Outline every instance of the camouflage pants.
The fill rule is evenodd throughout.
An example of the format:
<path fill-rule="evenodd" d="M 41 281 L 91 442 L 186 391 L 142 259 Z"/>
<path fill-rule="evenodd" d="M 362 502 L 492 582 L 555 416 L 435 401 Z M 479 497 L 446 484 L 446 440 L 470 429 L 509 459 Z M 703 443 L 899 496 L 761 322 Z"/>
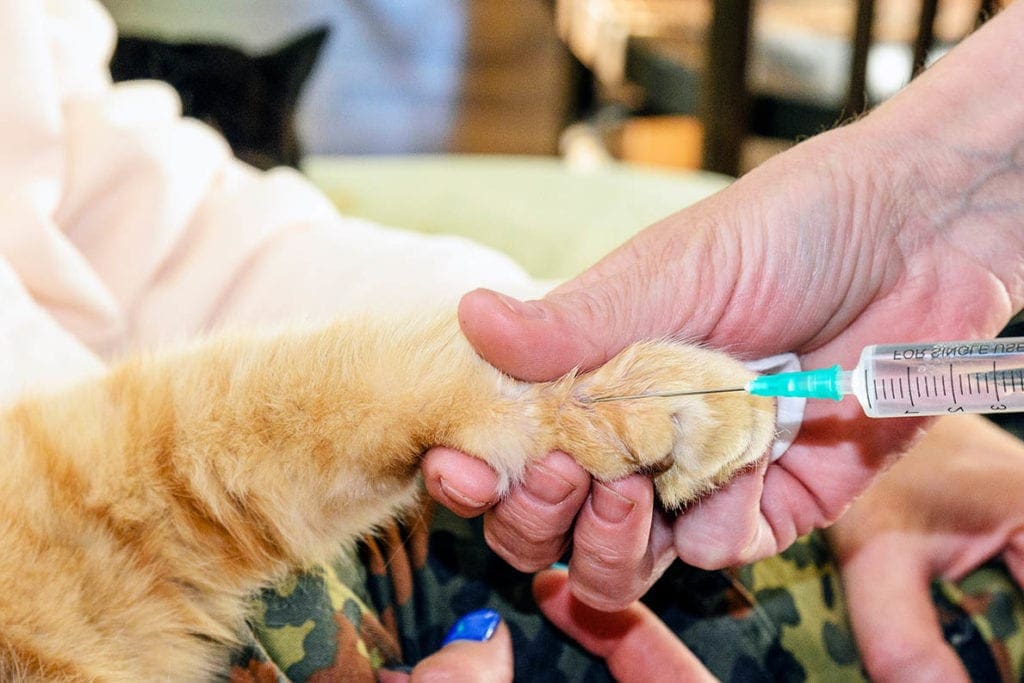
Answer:
<path fill-rule="evenodd" d="M 251 627 L 252 643 L 234 657 L 228 678 L 235 681 L 373 680 L 376 668 L 412 665 L 436 649 L 449 626 L 461 615 L 481 607 L 493 607 L 506 619 L 513 637 L 517 681 L 611 681 L 606 667 L 546 623 L 531 600 L 530 576 L 515 571 L 486 548 L 479 521 L 460 520 L 441 508 L 427 511 L 408 526 L 396 526 L 362 546 L 357 562 L 350 557 L 294 577 L 259 596 Z M 720 679 L 741 681 L 866 680 L 848 624 L 843 592 L 834 563 L 821 536 L 812 533 L 778 556 L 729 572 L 702 571 L 677 563 L 644 599 Z M 975 680 L 1020 680 L 1024 658 L 1024 603 L 1019 590 L 1000 565 L 988 565 L 958 584 L 935 582 L 933 593 L 947 641 L 957 650 Z"/>

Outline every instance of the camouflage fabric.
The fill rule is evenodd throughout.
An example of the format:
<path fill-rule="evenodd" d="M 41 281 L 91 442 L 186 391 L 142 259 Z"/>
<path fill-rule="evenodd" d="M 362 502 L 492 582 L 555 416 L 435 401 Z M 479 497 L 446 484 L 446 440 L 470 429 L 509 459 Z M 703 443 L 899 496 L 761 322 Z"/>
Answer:
<path fill-rule="evenodd" d="M 411 666 L 437 649 L 448 628 L 463 614 L 486 606 L 497 610 L 505 619 L 513 638 L 517 681 L 609 681 L 608 669 L 546 623 L 531 600 L 530 576 L 514 571 L 485 546 L 480 521 L 461 520 L 442 508 L 425 508 L 405 525 L 394 525 L 333 565 L 315 567 L 256 597 L 248 643 L 232 657 L 227 678 L 241 682 L 374 680 L 377 668 Z M 779 555 L 733 571 L 709 572 L 676 563 L 644 598 L 717 677 L 727 681 L 866 681 L 848 622 L 845 600 L 837 569 L 821 534 L 810 534 Z M 957 651 L 974 681 L 1024 681 L 1024 598 L 1003 566 L 992 562 L 957 583 L 933 582 L 932 593 L 946 641 Z M 1024 438 L 1024 412 L 991 418 L 1019 438 Z M 1023 312 L 999 336 L 1024 336 Z"/>
<path fill-rule="evenodd" d="M 423 513 L 404 526 L 395 525 L 360 547 L 358 555 L 293 577 L 258 597 L 251 627 L 252 642 L 235 655 L 228 675 L 231 681 L 374 680 L 376 668 L 410 666 L 437 649 L 447 629 L 461 615 L 484 606 L 499 610 L 512 632 L 517 681 L 610 681 L 608 669 L 544 621 L 532 601 L 529 576 L 515 571 L 486 548 L 479 520 L 462 520 L 441 509 Z M 844 598 L 836 567 L 820 534 L 804 537 L 781 555 L 731 572 L 708 572 L 677 563 L 644 599 L 720 679 L 741 681 L 866 680 L 848 623 Z M 933 591 L 944 632 L 976 680 L 1021 680 L 1024 660 L 1024 599 L 1004 569 L 996 563 L 978 570 L 958 584 L 935 582 Z"/>

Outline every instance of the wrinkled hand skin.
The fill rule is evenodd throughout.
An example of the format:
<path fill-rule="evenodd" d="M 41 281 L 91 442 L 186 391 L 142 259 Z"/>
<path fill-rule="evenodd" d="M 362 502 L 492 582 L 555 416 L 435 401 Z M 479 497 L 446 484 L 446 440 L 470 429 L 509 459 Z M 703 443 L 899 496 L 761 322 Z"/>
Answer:
<path fill-rule="evenodd" d="M 1024 53 L 1024 6 L 1014 3 L 889 101 L 854 123 L 812 138 L 765 163 L 725 190 L 654 225 L 543 300 L 520 302 L 484 289 L 464 296 L 459 311 L 461 328 L 482 358 L 517 378 L 550 381 L 575 367 L 596 368 L 634 340 L 669 337 L 688 339 L 745 359 L 796 350 L 807 368 L 853 364 L 866 344 L 992 337 L 1024 303 L 1024 233 L 1019 228 L 1024 205 L 1024 99 L 1004 96 L 1024 89 L 1024 74 L 1004 55 Z M 736 565 L 775 554 L 805 532 L 831 524 L 867 485 L 915 442 L 929 423 L 923 420 L 869 420 L 850 402 L 811 402 L 798 440 L 778 462 L 746 471 L 671 521 L 651 507 L 650 483 L 635 477 L 598 485 L 558 456 L 548 456 L 506 499 L 496 501 L 493 477 L 450 451 L 429 452 L 423 471 L 432 496 L 459 514 L 487 513 L 486 530 L 491 545 L 517 567 L 536 569 L 553 560 L 572 541 L 570 584 L 574 593 L 596 607 L 622 608 L 645 590 L 674 556 L 704 568 Z"/>

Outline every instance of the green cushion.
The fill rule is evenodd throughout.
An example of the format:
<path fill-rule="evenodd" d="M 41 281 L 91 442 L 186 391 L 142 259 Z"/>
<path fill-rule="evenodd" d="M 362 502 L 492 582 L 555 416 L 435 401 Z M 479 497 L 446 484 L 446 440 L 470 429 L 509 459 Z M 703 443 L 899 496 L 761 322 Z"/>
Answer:
<path fill-rule="evenodd" d="M 345 214 L 428 233 L 449 233 L 468 237 L 510 255 L 535 277 L 560 280 L 579 273 L 640 229 L 727 186 L 728 177 L 702 172 L 677 172 L 614 164 L 591 171 L 574 171 L 555 158 L 509 156 L 416 156 L 408 157 L 310 157 L 302 168 Z"/>

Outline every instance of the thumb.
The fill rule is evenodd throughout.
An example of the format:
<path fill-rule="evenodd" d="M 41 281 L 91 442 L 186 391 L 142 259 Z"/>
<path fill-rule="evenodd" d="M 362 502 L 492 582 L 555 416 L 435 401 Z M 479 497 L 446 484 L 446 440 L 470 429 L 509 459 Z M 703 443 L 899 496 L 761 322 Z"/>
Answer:
<path fill-rule="evenodd" d="M 711 219 L 723 212 L 722 202 L 709 199 L 644 230 L 583 273 L 559 287 L 541 300 L 522 302 L 486 289 L 472 291 L 461 299 L 458 316 L 465 335 L 483 358 L 510 375 L 529 381 L 553 380 L 578 366 L 585 370 L 598 366 L 635 340 L 675 335 L 683 331 L 702 342 L 710 335 L 724 333 L 729 343 L 740 337 L 727 329 L 748 319 L 748 307 L 735 302 L 741 267 L 739 240 L 724 234 L 727 225 Z M 722 320 L 732 310 L 731 320 Z"/>
<path fill-rule="evenodd" d="M 410 677 L 411 681 L 456 683 L 461 682 L 504 683 L 513 679 L 513 660 L 511 638 L 507 627 L 494 610 L 486 609 L 469 613 L 460 619 L 449 632 L 441 649 L 423 660 L 413 669 Z"/>
<path fill-rule="evenodd" d="M 522 302 L 491 290 L 479 289 L 466 294 L 460 302 L 458 316 L 463 333 L 483 358 L 505 372 L 526 381 L 546 381 L 562 376 L 576 367 L 588 369 L 602 364 L 631 342 L 643 338 L 666 336 L 674 331 L 674 320 L 659 307 L 651 304 L 655 291 L 631 286 L 620 277 L 561 293 L 553 293 L 541 300 Z"/>
<path fill-rule="evenodd" d="M 840 559 L 841 572 L 855 638 L 866 668 L 873 680 L 918 680 L 953 681 L 968 680 L 967 673 L 958 656 L 945 640 L 930 590 L 931 580 L 928 549 L 899 534 L 877 535 L 868 542 Z"/>
<path fill-rule="evenodd" d="M 540 609 L 553 624 L 591 653 L 604 658 L 615 679 L 624 681 L 661 680 L 692 681 L 711 681 L 716 680 L 699 660 L 651 610 L 637 601 L 619 612 L 601 612 L 582 603 L 571 594 L 568 584 L 568 575 L 565 571 L 551 570 L 537 573 L 533 586 L 534 596 Z"/>
<path fill-rule="evenodd" d="M 529 381 L 553 380 L 577 367 L 587 370 L 604 363 L 628 344 L 641 339 L 663 337 L 686 332 L 695 341 L 705 341 L 711 334 L 724 334 L 728 343 L 740 338 L 729 326 L 744 325 L 749 309 L 736 292 L 742 268 L 738 240 L 724 234 L 726 226 L 710 218 L 722 213 L 721 203 L 702 202 L 644 230 L 584 272 L 539 300 L 522 302 L 483 288 L 465 295 L 459 305 L 459 320 L 464 334 L 484 359 L 511 375 Z M 722 319 L 733 310 L 730 320 Z"/>

